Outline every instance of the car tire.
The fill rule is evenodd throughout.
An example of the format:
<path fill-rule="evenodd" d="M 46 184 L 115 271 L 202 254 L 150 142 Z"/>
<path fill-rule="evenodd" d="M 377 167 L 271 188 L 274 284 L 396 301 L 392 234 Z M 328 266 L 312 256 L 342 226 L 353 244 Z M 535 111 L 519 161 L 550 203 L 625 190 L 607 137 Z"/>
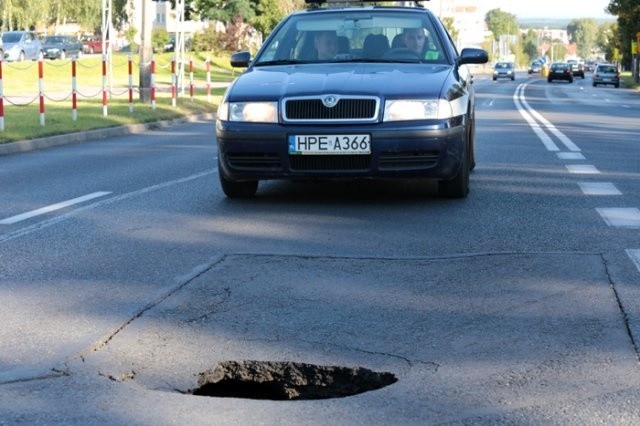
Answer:
<path fill-rule="evenodd" d="M 548 78 L 548 83 L 551 83 L 552 81 L 552 79 Z"/>
<path fill-rule="evenodd" d="M 495 77 L 493 77 L 493 81 L 497 81 L 497 78 Z"/>
<path fill-rule="evenodd" d="M 469 170 L 470 172 L 474 170 L 476 166 L 475 151 L 475 118 L 471 118 L 470 131 L 469 140 L 469 151 L 470 149 L 469 155 L 470 159 Z"/>
<path fill-rule="evenodd" d="M 619 88 L 619 84 L 620 83 L 614 85 L 615 88 Z"/>
<path fill-rule="evenodd" d="M 573 83 L 573 78 L 568 81 L 570 84 Z"/>
<path fill-rule="evenodd" d="M 232 181 L 226 178 L 223 174 L 219 166 L 218 170 L 220 183 L 224 193 L 229 198 L 249 198 L 253 197 L 256 193 L 258 186 L 259 181 Z"/>
<path fill-rule="evenodd" d="M 593 87 L 597 87 L 597 83 L 593 82 L 592 85 Z"/>
<path fill-rule="evenodd" d="M 440 197 L 445 198 L 464 198 L 468 195 L 469 191 L 470 161 L 470 156 L 469 141 L 471 130 L 468 130 L 467 140 L 464 147 L 462 155 L 462 163 L 457 175 L 452 180 L 442 180 L 438 182 L 438 192 Z"/>

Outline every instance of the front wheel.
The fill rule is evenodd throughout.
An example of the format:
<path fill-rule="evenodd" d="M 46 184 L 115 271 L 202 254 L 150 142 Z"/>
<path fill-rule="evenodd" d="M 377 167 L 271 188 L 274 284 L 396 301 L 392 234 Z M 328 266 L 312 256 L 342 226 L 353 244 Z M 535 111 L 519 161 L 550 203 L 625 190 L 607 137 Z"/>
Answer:
<path fill-rule="evenodd" d="M 257 180 L 253 181 L 232 181 L 226 178 L 220 170 L 219 167 L 219 178 L 221 186 L 225 195 L 229 198 L 250 198 L 254 196 L 257 190 L 259 182 Z"/>
<path fill-rule="evenodd" d="M 440 197 L 447 198 L 464 198 L 468 195 L 469 191 L 470 163 L 469 142 L 468 139 L 465 143 L 464 149 L 462 155 L 462 162 L 458 174 L 451 180 L 441 180 L 438 184 L 438 192 Z"/>

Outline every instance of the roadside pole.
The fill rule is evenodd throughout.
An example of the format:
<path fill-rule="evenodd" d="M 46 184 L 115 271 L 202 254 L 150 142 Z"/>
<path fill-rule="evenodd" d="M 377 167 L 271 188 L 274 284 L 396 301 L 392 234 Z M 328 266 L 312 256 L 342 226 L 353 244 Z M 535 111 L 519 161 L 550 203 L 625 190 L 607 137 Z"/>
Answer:
<path fill-rule="evenodd" d="M 150 103 L 152 99 L 151 94 L 151 62 L 153 50 L 151 44 L 152 24 L 149 18 L 152 5 L 154 5 L 151 0 L 141 0 L 142 5 L 141 10 L 142 15 L 141 30 L 141 42 L 140 47 L 139 70 L 140 101 L 144 103 Z"/>

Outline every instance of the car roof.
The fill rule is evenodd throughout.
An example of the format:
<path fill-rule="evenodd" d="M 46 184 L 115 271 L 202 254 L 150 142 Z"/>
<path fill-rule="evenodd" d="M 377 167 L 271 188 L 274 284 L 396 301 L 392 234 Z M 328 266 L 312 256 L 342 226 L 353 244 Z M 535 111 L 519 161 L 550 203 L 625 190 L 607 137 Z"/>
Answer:
<path fill-rule="evenodd" d="M 334 11 L 338 10 L 345 11 L 355 11 L 364 9 L 368 9 L 413 10 L 432 13 L 431 11 L 423 6 L 420 2 L 404 2 L 414 4 L 412 6 L 406 5 L 397 5 L 398 2 L 387 0 L 378 1 L 364 0 L 304 0 L 308 7 L 308 9 L 295 12 L 291 14 L 320 13 L 327 11 Z M 382 5 L 387 2 L 389 5 Z"/>

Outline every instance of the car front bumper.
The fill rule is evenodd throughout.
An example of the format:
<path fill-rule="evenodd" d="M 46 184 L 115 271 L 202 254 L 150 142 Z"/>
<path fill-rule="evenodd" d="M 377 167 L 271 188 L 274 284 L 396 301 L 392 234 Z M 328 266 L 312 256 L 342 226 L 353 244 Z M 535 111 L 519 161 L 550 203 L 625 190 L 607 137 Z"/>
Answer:
<path fill-rule="evenodd" d="M 455 177 L 460 169 L 466 141 L 468 121 L 464 115 L 435 125 L 420 125 L 413 123 L 368 125 L 330 126 L 285 126 L 273 124 L 253 124 L 217 121 L 216 126 L 220 171 L 228 180 L 246 180 L 309 178 L 435 178 L 445 180 Z M 290 154 L 288 150 L 288 135 L 349 134 L 366 134 L 371 135 L 371 153 L 364 155 L 342 155 L 338 154 L 310 155 Z"/>

